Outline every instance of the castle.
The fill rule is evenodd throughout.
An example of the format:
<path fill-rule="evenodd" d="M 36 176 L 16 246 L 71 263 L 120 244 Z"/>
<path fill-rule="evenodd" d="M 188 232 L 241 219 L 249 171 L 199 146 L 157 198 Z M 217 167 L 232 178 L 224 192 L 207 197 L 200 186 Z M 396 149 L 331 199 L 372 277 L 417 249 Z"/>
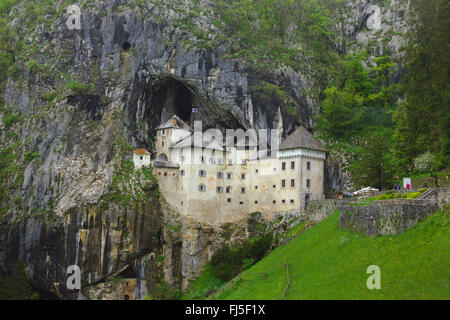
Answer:
<path fill-rule="evenodd" d="M 239 221 L 252 212 L 260 212 L 267 217 L 273 213 L 300 210 L 306 206 L 309 200 L 317 200 L 324 199 L 324 163 L 326 156 L 326 148 L 304 128 L 300 127 L 280 143 L 277 151 L 259 148 L 252 135 L 222 139 L 218 139 L 206 132 L 199 134 L 175 115 L 156 128 L 155 147 L 156 157 L 152 162 L 154 173 L 158 179 L 161 191 L 168 203 L 180 213 L 213 224 Z M 139 160 L 135 167 L 142 166 L 142 160 Z M 137 149 L 139 154 L 144 151 Z"/>

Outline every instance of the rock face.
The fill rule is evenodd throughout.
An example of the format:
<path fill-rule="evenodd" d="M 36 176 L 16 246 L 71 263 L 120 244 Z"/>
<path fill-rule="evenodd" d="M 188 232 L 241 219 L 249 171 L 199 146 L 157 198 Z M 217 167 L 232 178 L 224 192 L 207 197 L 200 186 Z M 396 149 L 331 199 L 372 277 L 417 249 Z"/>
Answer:
<path fill-rule="evenodd" d="M 187 49 L 183 42 L 190 39 L 190 34 L 173 26 L 178 13 L 161 3 L 147 1 L 140 5 L 133 5 L 134 1 L 104 1 L 96 0 L 81 9 L 80 28 L 68 28 L 69 12 L 51 18 L 51 27 L 41 24 L 29 31 L 25 25 L 26 16 L 17 16 L 12 24 L 16 31 L 24 35 L 26 55 L 38 64 L 22 68 L 19 79 L 10 79 L 5 90 L 4 103 L 21 114 L 21 121 L 9 127 L 0 119 L 1 145 L 11 145 L 11 132 L 17 136 L 16 155 L 22 165 L 10 179 L 21 181 L 10 191 L 8 209 L 0 223 L 0 276 L 10 270 L 18 259 L 26 261 L 33 284 L 42 290 L 55 293 L 62 298 L 76 298 L 79 291 L 69 291 L 66 285 L 68 265 L 79 265 L 82 271 L 82 285 L 86 296 L 99 297 L 93 286 L 108 286 L 100 283 L 130 266 L 137 274 L 136 299 L 146 294 L 156 297 L 169 297 L 165 285 L 183 290 L 219 246 L 226 242 L 235 242 L 249 235 L 249 221 L 243 221 L 236 229 L 226 225 L 216 229 L 196 221 L 184 221 L 164 205 L 155 186 L 148 177 L 144 179 L 128 168 L 132 147 L 143 147 L 153 152 L 153 137 L 156 126 L 175 113 L 189 122 L 193 106 L 199 109 L 194 118 L 203 121 L 203 128 L 275 128 L 281 119 L 285 135 L 291 133 L 299 123 L 310 129 L 315 110 L 312 99 L 307 94 L 313 83 L 306 74 L 300 74 L 288 69 L 275 70 L 271 73 L 261 74 L 236 61 L 224 59 L 226 44 L 213 49 Z M 263 81 L 285 86 L 299 116 L 295 117 L 284 108 L 284 103 L 277 96 L 263 97 L 256 89 Z M 356 1 L 353 25 L 357 25 L 348 37 L 355 37 L 366 18 L 367 1 Z M 329 180 L 338 188 L 341 182 L 339 170 L 330 168 Z M 200 17 L 197 23 L 210 33 L 207 17 Z M 38 153 L 38 157 L 28 161 L 26 153 Z"/>

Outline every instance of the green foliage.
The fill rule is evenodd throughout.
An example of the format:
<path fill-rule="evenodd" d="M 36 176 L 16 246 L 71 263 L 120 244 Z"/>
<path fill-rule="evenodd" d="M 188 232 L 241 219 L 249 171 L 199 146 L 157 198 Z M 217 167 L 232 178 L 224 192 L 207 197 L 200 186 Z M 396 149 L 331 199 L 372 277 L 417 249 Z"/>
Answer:
<path fill-rule="evenodd" d="M 238 274 L 242 270 L 247 268 L 252 264 L 262 259 L 271 246 L 272 242 L 272 234 L 265 234 L 265 235 L 245 241 L 243 244 L 232 248 L 225 246 L 214 253 L 211 259 L 212 272 L 214 276 L 223 281 L 229 280 Z"/>
<path fill-rule="evenodd" d="M 40 154 L 37 152 L 25 152 L 24 157 L 24 162 L 27 164 L 34 160 L 35 159 L 40 157 Z"/>
<path fill-rule="evenodd" d="M 15 266 L 12 272 L 3 279 L 0 284 L 0 300 L 36 300 L 39 298 L 38 294 L 33 289 L 25 272 L 25 263 L 22 261 L 18 261 Z"/>
<path fill-rule="evenodd" d="M 406 96 L 406 101 L 399 106 L 395 113 L 396 126 L 396 148 L 398 156 L 405 167 L 412 171 L 412 164 L 414 159 L 427 151 L 437 155 L 436 170 L 449 167 L 450 161 L 450 113 L 448 108 L 450 104 L 450 80 L 449 76 L 450 50 L 450 21 L 447 16 L 450 9 L 450 3 L 445 0 L 439 0 L 431 2 L 424 0 L 412 0 L 411 5 L 411 17 L 409 23 L 410 27 L 407 35 L 406 56 L 406 66 L 407 72 L 402 81 L 403 90 Z"/>
<path fill-rule="evenodd" d="M 284 263 L 290 263 L 289 271 L 292 290 L 288 291 L 287 299 L 396 299 L 448 299 L 448 271 L 450 267 L 449 253 L 450 245 L 450 209 L 447 205 L 445 211 L 438 211 L 402 234 L 385 236 L 369 237 L 364 234 L 350 232 L 339 227 L 339 214 L 336 213 L 304 232 L 288 244 L 277 248 L 249 269 L 242 273 L 242 281 L 223 293 L 219 290 L 214 298 L 230 300 L 251 299 L 279 299 L 286 285 L 286 268 Z M 369 276 L 366 272 L 369 265 L 381 266 L 381 290 L 368 290 L 366 283 Z M 265 279 L 251 277 L 252 273 L 269 271 Z"/>

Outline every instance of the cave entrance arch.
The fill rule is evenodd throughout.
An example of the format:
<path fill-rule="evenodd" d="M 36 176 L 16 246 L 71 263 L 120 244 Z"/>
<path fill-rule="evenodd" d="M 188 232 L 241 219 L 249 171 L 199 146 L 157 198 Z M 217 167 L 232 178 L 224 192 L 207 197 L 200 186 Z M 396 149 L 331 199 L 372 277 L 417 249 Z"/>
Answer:
<path fill-rule="evenodd" d="M 156 160 L 161 161 L 168 161 L 168 158 L 166 154 L 162 153 L 158 155 L 156 159 Z"/>
<path fill-rule="evenodd" d="M 200 107 L 201 103 L 199 98 L 187 84 L 172 77 L 168 77 L 160 82 L 156 90 L 153 95 L 153 105 L 159 106 L 160 110 L 161 122 L 165 121 L 174 115 L 179 116 L 184 121 L 188 122 L 192 121 L 191 116 L 193 115 L 192 110 L 195 107 Z"/>

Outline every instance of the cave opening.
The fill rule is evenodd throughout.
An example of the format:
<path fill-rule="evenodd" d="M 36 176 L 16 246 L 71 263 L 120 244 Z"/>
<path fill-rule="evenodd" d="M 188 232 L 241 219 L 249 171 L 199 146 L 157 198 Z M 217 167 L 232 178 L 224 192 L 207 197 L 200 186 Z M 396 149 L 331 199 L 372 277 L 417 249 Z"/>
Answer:
<path fill-rule="evenodd" d="M 122 49 L 125 51 L 127 51 L 131 48 L 131 44 L 127 41 L 125 41 L 122 45 Z"/>
<path fill-rule="evenodd" d="M 183 120 L 187 122 L 191 121 L 192 109 L 195 104 L 199 104 L 198 98 L 187 85 L 173 78 L 170 77 L 163 81 L 154 94 L 155 102 L 161 107 L 161 123 L 176 114 Z"/>
<path fill-rule="evenodd" d="M 119 273 L 120 276 L 127 279 L 135 279 L 137 278 L 137 274 L 136 273 L 131 267 L 127 267 L 126 269 Z"/>

